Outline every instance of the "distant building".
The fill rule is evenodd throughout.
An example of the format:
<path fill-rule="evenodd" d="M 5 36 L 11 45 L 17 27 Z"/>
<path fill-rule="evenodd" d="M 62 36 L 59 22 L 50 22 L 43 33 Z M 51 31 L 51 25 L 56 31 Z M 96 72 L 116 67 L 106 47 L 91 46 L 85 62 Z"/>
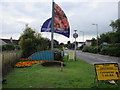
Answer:
<path fill-rule="evenodd" d="M 91 40 L 86 40 L 85 42 L 85 46 L 91 46 L 92 42 Z"/>
<path fill-rule="evenodd" d="M 84 42 L 78 42 L 78 46 L 76 47 L 81 47 L 83 44 L 84 46 Z"/>
<path fill-rule="evenodd" d="M 12 37 L 9 39 L 0 39 L 0 45 L 11 44 L 18 45 L 19 40 L 16 40 L 12 39 Z"/>

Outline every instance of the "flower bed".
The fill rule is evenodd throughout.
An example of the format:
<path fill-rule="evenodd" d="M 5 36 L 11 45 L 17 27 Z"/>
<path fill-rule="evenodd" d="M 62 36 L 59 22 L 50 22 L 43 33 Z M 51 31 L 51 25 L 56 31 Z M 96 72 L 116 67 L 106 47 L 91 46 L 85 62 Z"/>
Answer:
<path fill-rule="evenodd" d="M 17 68 L 24 67 L 28 67 L 34 64 L 44 62 L 62 62 L 60 61 L 52 61 L 44 60 L 42 61 L 30 60 L 27 58 L 21 58 L 20 61 L 15 64 L 14 67 L 19 67 Z M 28 62 L 28 60 L 29 60 L 29 61 Z"/>
<path fill-rule="evenodd" d="M 28 67 L 36 63 L 45 62 L 43 61 L 20 61 L 19 63 L 18 61 L 15 65 L 15 67 Z"/>

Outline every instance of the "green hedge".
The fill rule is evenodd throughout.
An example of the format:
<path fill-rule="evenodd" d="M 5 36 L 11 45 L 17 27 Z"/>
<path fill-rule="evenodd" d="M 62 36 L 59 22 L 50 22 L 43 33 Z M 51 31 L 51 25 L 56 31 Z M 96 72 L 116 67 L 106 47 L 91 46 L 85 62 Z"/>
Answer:
<path fill-rule="evenodd" d="M 2 45 L 2 51 L 8 50 L 8 51 L 12 50 L 16 49 L 15 48 L 14 44 L 4 44 L 6 45 Z"/>
<path fill-rule="evenodd" d="M 100 47 L 92 46 L 85 46 L 82 50 L 83 52 L 87 52 L 94 53 L 100 52 Z"/>
<path fill-rule="evenodd" d="M 97 53 L 97 51 L 98 49 L 98 53 L 103 54 L 101 55 L 106 55 L 113 56 L 120 57 L 120 43 L 117 43 L 113 44 L 109 44 L 105 47 L 99 46 L 98 48 L 94 46 L 88 46 L 84 47 L 82 51 L 84 52 Z"/>
<path fill-rule="evenodd" d="M 104 55 L 108 55 L 113 56 L 120 57 L 120 43 L 115 43 L 117 44 L 110 44 L 106 47 L 104 47 L 102 48 L 100 53 Z"/>

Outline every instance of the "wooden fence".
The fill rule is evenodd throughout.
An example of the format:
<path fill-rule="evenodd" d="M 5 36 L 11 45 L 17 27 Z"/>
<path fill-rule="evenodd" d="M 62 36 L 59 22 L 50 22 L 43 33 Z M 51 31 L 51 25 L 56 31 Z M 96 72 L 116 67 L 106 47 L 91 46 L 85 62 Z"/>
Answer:
<path fill-rule="evenodd" d="M 3 51 L 5 52 L 1 52 L 0 58 L 3 60 L 0 60 L 0 64 L 2 61 L 2 67 L 1 65 L 2 69 L 2 75 L 3 77 L 9 73 L 13 68 L 15 64 L 20 58 L 21 56 L 20 51 Z"/>

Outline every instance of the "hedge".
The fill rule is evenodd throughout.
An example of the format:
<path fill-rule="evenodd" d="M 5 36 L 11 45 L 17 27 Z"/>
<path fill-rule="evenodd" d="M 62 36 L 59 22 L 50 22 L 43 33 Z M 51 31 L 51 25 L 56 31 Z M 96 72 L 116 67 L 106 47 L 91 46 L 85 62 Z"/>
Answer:
<path fill-rule="evenodd" d="M 12 50 L 16 49 L 15 48 L 14 44 L 4 44 L 6 45 L 2 45 L 2 51 L 8 50 L 8 51 Z"/>
<path fill-rule="evenodd" d="M 110 44 L 106 47 L 103 47 L 101 50 L 100 54 L 113 56 L 120 57 L 120 43 L 115 43 L 117 44 Z"/>
<path fill-rule="evenodd" d="M 100 52 L 100 48 L 102 47 L 90 46 L 85 46 L 82 50 L 83 52 L 87 52 L 94 53 Z"/>
<path fill-rule="evenodd" d="M 97 51 L 98 49 L 98 53 L 103 54 L 101 55 L 106 55 L 113 56 L 120 57 L 120 43 L 116 43 L 114 44 L 109 44 L 105 47 L 99 46 L 98 48 L 94 46 L 85 46 L 82 51 L 84 52 L 97 53 Z"/>

